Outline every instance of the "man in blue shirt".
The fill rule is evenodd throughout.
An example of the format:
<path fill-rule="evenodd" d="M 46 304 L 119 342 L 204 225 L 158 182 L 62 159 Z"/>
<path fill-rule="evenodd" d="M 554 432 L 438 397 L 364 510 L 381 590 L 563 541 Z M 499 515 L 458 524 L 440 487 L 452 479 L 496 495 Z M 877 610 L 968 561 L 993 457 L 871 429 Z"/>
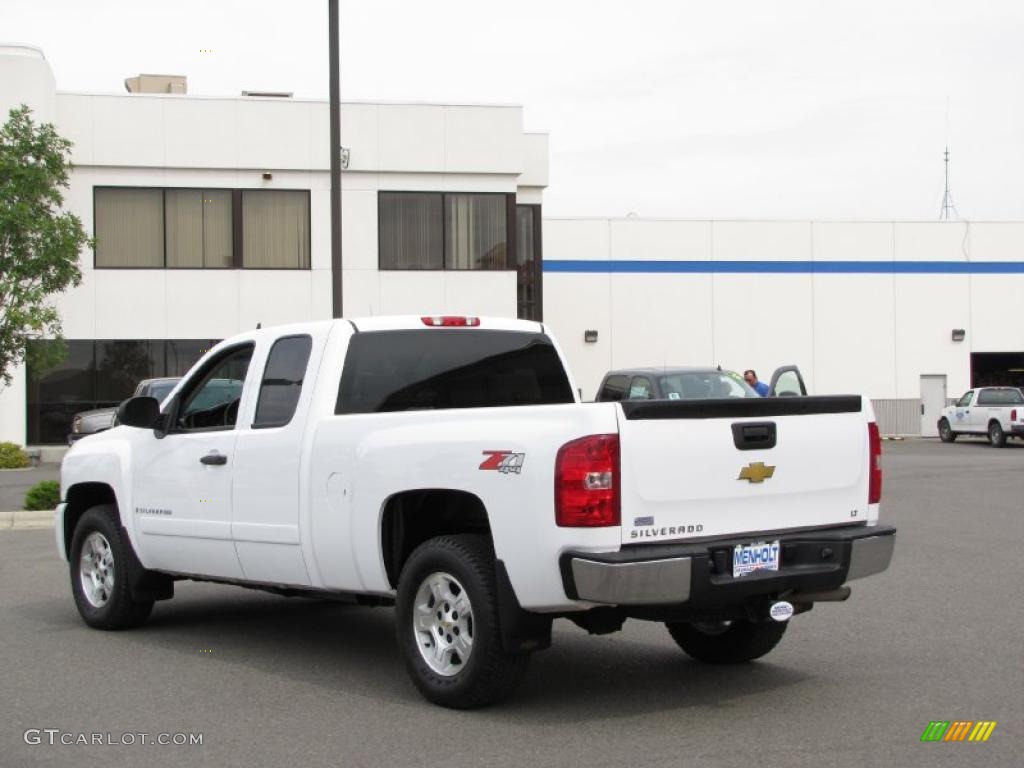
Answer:
<path fill-rule="evenodd" d="M 768 385 L 758 380 L 756 372 L 752 369 L 749 369 L 744 372 L 744 379 L 748 385 L 754 389 L 760 396 L 764 397 L 768 396 L 770 389 Z"/>

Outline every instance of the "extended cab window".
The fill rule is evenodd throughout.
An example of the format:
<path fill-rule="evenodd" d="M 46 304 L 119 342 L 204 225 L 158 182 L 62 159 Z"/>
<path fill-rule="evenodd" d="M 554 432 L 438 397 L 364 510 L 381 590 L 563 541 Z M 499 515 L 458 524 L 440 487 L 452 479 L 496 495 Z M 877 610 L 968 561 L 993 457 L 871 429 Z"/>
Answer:
<path fill-rule="evenodd" d="M 194 381 L 188 383 L 182 393 L 175 420 L 175 429 L 183 431 L 225 429 L 233 428 L 236 422 L 241 395 L 253 348 L 250 343 L 227 352 L 209 365 L 195 377 Z"/>
<path fill-rule="evenodd" d="M 598 401 L 620 401 L 625 397 L 628 381 L 628 377 L 624 375 L 612 375 L 607 378 L 598 396 Z"/>
<path fill-rule="evenodd" d="M 993 406 L 1015 405 L 1024 404 L 1024 395 L 1017 389 L 1008 388 L 1006 389 L 984 389 L 979 392 L 978 405 Z"/>
<path fill-rule="evenodd" d="M 276 341 L 270 351 L 261 383 L 253 428 L 263 428 L 283 426 L 290 422 L 297 406 L 311 349 L 311 337 L 304 335 L 282 338 Z"/>
<path fill-rule="evenodd" d="M 544 334 L 459 328 L 363 332 L 352 336 L 345 362 L 336 408 L 338 414 L 572 403 L 574 399 L 565 370 L 551 341 Z"/>

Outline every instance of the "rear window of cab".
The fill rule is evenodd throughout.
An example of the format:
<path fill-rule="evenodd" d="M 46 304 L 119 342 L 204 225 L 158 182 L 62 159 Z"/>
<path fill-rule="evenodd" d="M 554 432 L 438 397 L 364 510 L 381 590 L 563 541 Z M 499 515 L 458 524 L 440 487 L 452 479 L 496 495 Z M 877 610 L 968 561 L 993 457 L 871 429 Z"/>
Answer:
<path fill-rule="evenodd" d="M 343 414 L 571 403 L 575 401 L 566 372 L 551 340 L 545 334 L 461 328 L 358 332 L 350 340 L 338 393 L 335 414 Z"/>

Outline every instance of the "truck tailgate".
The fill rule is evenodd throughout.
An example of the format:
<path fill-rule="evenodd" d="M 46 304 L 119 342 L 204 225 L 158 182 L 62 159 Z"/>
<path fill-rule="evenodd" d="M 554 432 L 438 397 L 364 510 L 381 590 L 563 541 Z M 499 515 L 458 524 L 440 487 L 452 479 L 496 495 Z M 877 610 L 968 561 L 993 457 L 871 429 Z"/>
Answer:
<path fill-rule="evenodd" d="M 867 416 L 860 396 L 839 396 L 685 401 L 623 401 L 620 414 L 622 542 L 629 544 L 856 523 L 868 520 L 869 450 Z"/>

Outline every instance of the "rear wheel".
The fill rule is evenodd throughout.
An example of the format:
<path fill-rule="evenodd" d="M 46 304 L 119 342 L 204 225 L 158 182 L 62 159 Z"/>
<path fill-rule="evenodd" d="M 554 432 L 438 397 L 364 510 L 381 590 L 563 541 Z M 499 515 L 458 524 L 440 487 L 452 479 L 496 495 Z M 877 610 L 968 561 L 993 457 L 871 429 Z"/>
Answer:
<path fill-rule="evenodd" d="M 118 523 L 116 508 L 110 505 L 100 505 L 87 510 L 78 521 L 72 540 L 69 560 L 72 591 L 78 611 L 86 623 L 95 628 L 113 630 L 135 627 L 145 622 L 153 608 L 153 600 L 137 601 L 132 598 L 128 573 L 133 561 L 131 546 Z"/>
<path fill-rule="evenodd" d="M 494 554 L 490 543 L 484 536 L 454 535 L 434 538 L 419 546 L 410 556 L 401 572 L 396 601 L 398 642 L 413 682 L 425 698 L 439 705 L 461 709 L 483 706 L 498 701 L 511 693 L 525 675 L 530 655 L 505 653 L 501 640 L 494 573 Z"/>
<path fill-rule="evenodd" d="M 955 441 L 957 436 L 955 432 L 951 428 L 950 424 L 946 418 L 943 418 L 939 421 L 938 428 L 940 440 L 945 443 L 951 443 Z"/>
<path fill-rule="evenodd" d="M 682 650 L 693 658 L 703 662 L 719 664 L 741 663 L 756 659 L 770 652 L 780 641 L 788 626 L 788 622 L 769 621 L 765 622 L 752 622 L 745 620 L 733 621 L 681 623 L 666 623 L 669 633 Z"/>
<path fill-rule="evenodd" d="M 999 422 L 993 421 L 989 423 L 988 432 L 988 438 L 991 445 L 995 447 L 1003 447 L 1006 442 L 1006 435 Z"/>

